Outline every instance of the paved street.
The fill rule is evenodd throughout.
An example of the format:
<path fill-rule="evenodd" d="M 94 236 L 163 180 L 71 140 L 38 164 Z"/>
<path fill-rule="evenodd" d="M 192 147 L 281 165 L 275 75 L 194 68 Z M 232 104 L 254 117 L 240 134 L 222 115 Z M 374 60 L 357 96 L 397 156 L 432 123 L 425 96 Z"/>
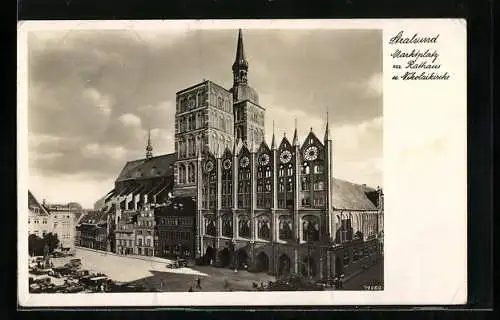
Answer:
<path fill-rule="evenodd" d="M 140 257 L 120 256 L 110 253 L 102 252 L 80 248 L 76 248 L 76 257 L 52 259 L 55 266 L 65 265 L 70 259 L 79 258 L 82 262 L 82 268 L 94 272 L 100 272 L 105 274 L 111 279 L 118 282 L 124 282 L 144 285 L 149 288 L 154 288 L 164 291 L 171 291 L 186 292 L 191 287 L 196 291 L 225 291 L 225 281 L 227 280 L 231 289 L 236 291 L 251 290 L 253 282 L 267 281 L 274 280 L 274 277 L 263 273 L 257 274 L 244 271 L 239 271 L 235 274 L 234 270 L 204 266 L 198 266 L 191 268 L 170 269 L 165 266 L 172 261 L 155 257 Z M 199 276 L 201 280 L 201 289 L 196 288 L 196 280 Z"/>
<path fill-rule="evenodd" d="M 345 282 L 343 288 L 345 290 L 365 290 L 369 289 L 363 287 L 372 285 L 371 290 L 379 290 L 383 289 L 383 284 L 384 274 L 383 267 L 384 261 L 382 258 L 381 260 L 364 272 L 359 275 L 354 277 Z M 382 288 L 379 287 L 382 286 Z"/>

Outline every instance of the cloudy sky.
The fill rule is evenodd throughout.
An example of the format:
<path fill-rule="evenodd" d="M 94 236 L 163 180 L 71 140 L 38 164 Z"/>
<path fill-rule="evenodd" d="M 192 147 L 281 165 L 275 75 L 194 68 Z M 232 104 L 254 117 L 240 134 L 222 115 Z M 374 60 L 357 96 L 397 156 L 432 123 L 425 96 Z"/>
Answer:
<path fill-rule="evenodd" d="M 232 84 L 231 68 L 236 50 L 237 30 L 186 30 L 175 30 L 31 31 L 28 36 L 29 60 L 29 93 L 28 102 L 30 188 L 38 198 L 54 202 L 78 201 L 85 207 L 92 207 L 95 201 L 113 188 L 113 182 L 126 161 L 144 157 L 148 127 L 152 129 L 152 139 L 155 155 L 174 152 L 173 133 L 176 92 L 207 78 L 229 89 Z M 303 139 L 312 127 L 319 137 L 323 136 L 327 108 L 334 147 L 334 169 L 336 177 L 375 186 L 382 185 L 382 95 L 381 84 L 382 54 L 381 31 L 375 30 L 243 30 L 246 57 L 249 62 L 249 84 L 258 91 L 261 103 L 266 109 L 266 137 L 270 141 L 274 119 L 277 137 L 293 136 L 294 118 L 298 119 L 299 136 Z"/>

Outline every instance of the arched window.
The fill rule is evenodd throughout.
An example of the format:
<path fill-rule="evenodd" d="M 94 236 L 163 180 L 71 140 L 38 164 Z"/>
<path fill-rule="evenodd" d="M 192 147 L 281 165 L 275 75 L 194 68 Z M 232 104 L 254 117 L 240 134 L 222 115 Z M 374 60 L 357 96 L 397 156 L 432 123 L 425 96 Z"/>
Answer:
<path fill-rule="evenodd" d="M 310 168 L 309 163 L 305 162 L 304 163 L 302 167 L 302 174 L 309 174 L 310 172 Z"/>
<path fill-rule="evenodd" d="M 194 183 L 196 181 L 195 176 L 195 167 L 193 163 L 190 163 L 188 166 L 188 183 Z"/>
<path fill-rule="evenodd" d="M 203 105 L 203 100 L 202 98 L 203 96 L 201 91 L 200 90 L 197 94 L 196 98 L 197 100 L 197 106 L 200 107 Z"/>
<path fill-rule="evenodd" d="M 239 217 L 238 226 L 238 235 L 241 237 L 247 238 L 250 237 L 250 221 L 248 217 L 246 216 L 241 216 Z"/>
<path fill-rule="evenodd" d="M 186 169 L 184 165 L 185 164 L 179 164 L 178 176 L 178 180 L 180 184 L 182 184 L 186 183 Z"/>
<path fill-rule="evenodd" d="M 319 163 L 317 163 L 314 167 L 314 173 L 317 174 L 323 173 L 323 164 Z"/>
<path fill-rule="evenodd" d="M 230 215 L 226 215 L 222 217 L 222 235 L 226 237 L 232 237 L 233 235 L 232 218 Z"/>
<path fill-rule="evenodd" d="M 270 240 L 271 236 L 271 230 L 270 221 L 268 217 L 266 216 L 262 217 L 261 217 L 258 222 L 258 236 L 260 239 L 269 240 Z"/>
<path fill-rule="evenodd" d="M 287 240 L 292 239 L 292 222 L 290 218 L 280 218 L 279 225 L 279 238 L 282 240 Z"/>
<path fill-rule="evenodd" d="M 205 221 L 205 233 L 208 235 L 212 236 L 216 236 L 216 227 L 213 218 L 206 218 Z"/>
<path fill-rule="evenodd" d="M 318 241 L 319 239 L 319 218 L 310 216 L 303 219 L 302 224 L 302 239 L 305 241 Z"/>

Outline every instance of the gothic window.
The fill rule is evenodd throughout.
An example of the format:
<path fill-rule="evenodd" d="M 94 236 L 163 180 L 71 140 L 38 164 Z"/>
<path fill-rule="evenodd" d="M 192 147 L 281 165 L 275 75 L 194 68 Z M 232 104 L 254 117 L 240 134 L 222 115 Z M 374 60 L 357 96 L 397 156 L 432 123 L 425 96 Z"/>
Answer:
<path fill-rule="evenodd" d="M 179 164 L 178 179 L 179 183 L 182 184 L 186 183 L 186 169 L 184 165 L 185 164 Z"/>
<path fill-rule="evenodd" d="M 279 225 L 279 239 L 282 240 L 288 240 L 292 239 L 292 223 L 291 219 L 287 218 L 280 218 Z"/>
<path fill-rule="evenodd" d="M 238 233 L 240 237 L 249 238 L 250 236 L 250 223 L 251 223 L 248 217 L 246 216 L 239 216 L 238 227 Z"/>
<path fill-rule="evenodd" d="M 217 107 L 221 109 L 223 108 L 223 101 L 221 97 L 219 96 L 217 99 Z"/>
<path fill-rule="evenodd" d="M 282 179 L 280 179 L 278 185 L 278 191 L 283 192 L 284 190 L 284 180 Z"/>
<path fill-rule="evenodd" d="M 205 221 L 205 233 L 208 235 L 212 236 L 216 236 L 216 227 L 213 218 L 206 218 Z"/>
<path fill-rule="evenodd" d="M 307 217 L 303 219 L 302 224 L 302 239 L 305 241 L 318 241 L 319 239 L 319 219 L 316 217 Z"/>
<path fill-rule="evenodd" d="M 200 107 L 203 105 L 203 96 L 201 91 L 200 90 L 197 94 L 196 98 L 197 100 L 197 106 Z"/>
<path fill-rule="evenodd" d="M 318 163 L 316 164 L 315 164 L 314 168 L 314 172 L 315 174 L 319 174 L 323 173 L 323 165 L 322 163 Z"/>
<path fill-rule="evenodd" d="M 238 127 L 237 130 L 237 139 L 243 139 L 243 129 L 242 127 Z"/>
<path fill-rule="evenodd" d="M 303 197 L 302 200 L 302 206 L 310 206 L 311 204 L 310 199 L 311 198 L 307 195 Z"/>
<path fill-rule="evenodd" d="M 302 167 L 302 172 L 300 173 L 305 174 L 309 174 L 310 172 L 310 168 L 309 163 L 305 162 L 304 163 Z"/>
<path fill-rule="evenodd" d="M 230 215 L 226 215 L 222 217 L 222 235 L 226 237 L 232 237 L 233 235 L 232 217 Z"/>
<path fill-rule="evenodd" d="M 309 191 L 310 189 L 310 178 L 306 176 L 302 176 L 304 177 L 301 177 L 301 190 L 304 191 Z"/>
<path fill-rule="evenodd" d="M 324 182 L 322 181 L 318 181 L 314 183 L 314 190 L 324 190 Z"/>
<path fill-rule="evenodd" d="M 195 167 L 193 163 L 189 163 L 188 168 L 188 183 L 194 183 L 196 181 L 195 176 Z"/>
<path fill-rule="evenodd" d="M 260 218 L 258 222 L 258 238 L 266 240 L 270 240 L 271 236 L 271 227 L 269 218 L 266 216 L 264 216 Z"/>
<path fill-rule="evenodd" d="M 196 128 L 196 124 L 195 115 L 196 114 L 193 113 L 189 114 L 188 118 L 189 124 L 189 130 L 195 130 Z"/>
<path fill-rule="evenodd" d="M 286 187 L 286 191 L 288 192 L 292 192 L 293 190 L 293 180 L 292 178 L 288 178 L 287 180 Z"/>

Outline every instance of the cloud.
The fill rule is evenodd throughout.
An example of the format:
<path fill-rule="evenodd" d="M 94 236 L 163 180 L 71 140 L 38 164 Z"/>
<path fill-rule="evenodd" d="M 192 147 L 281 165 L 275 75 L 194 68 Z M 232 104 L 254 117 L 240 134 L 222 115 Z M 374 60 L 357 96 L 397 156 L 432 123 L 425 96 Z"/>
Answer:
<path fill-rule="evenodd" d="M 133 114 L 129 113 L 125 114 L 124 114 L 119 117 L 118 116 L 118 121 L 119 121 L 124 125 L 128 127 L 141 127 L 141 119 L 137 116 Z"/>

